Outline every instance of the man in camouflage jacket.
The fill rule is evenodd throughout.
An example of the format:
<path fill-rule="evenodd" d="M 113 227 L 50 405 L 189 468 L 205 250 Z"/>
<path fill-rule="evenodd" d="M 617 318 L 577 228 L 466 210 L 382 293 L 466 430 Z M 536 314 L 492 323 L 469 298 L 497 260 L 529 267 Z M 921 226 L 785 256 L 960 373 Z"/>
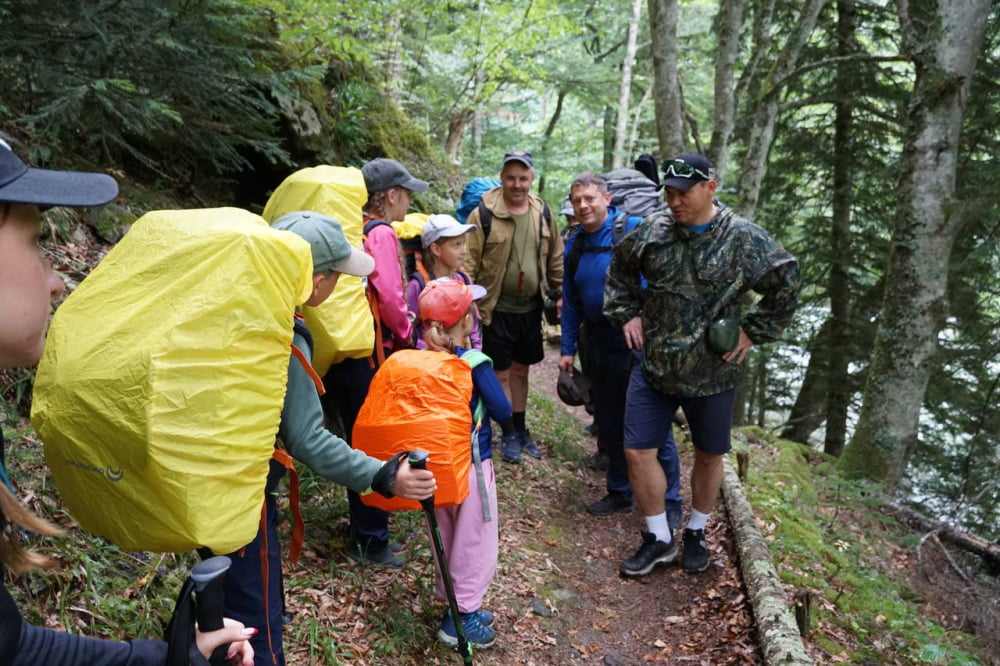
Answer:
<path fill-rule="evenodd" d="M 691 475 L 692 513 L 683 535 L 683 565 L 690 574 L 703 571 L 710 565 L 703 532 L 721 486 L 723 456 L 728 452 L 735 389 L 741 379 L 742 363 L 751 346 L 776 340 L 790 320 L 797 303 L 800 279 L 797 261 L 762 228 L 742 218 L 713 197 L 717 186 L 711 161 L 699 154 L 685 153 L 665 163 L 664 195 L 671 211 L 654 214 L 617 245 L 605 285 L 604 314 L 614 325 L 621 326 L 628 346 L 643 356 L 630 377 L 625 420 L 625 448 L 634 495 L 648 523 L 639 550 L 621 564 L 621 573 L 638 577 L 677 558 L 677 547 L 666 521 L 664 503 L 665 477 L 656 460 L 657 444 L 663 441 L 674 411 L 681 406 L 690 426 L 696 455 Z M 750 289 L 763 296 L 751 311 L 741 312 L 741 296 Z M 640 287 L 643 276 L 649 285 Z"/>

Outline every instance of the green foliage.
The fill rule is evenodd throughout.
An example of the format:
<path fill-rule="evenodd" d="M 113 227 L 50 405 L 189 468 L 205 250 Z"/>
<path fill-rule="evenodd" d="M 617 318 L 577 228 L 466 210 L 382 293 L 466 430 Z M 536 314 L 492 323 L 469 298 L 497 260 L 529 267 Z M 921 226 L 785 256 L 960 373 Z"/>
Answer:
<path fill-rule="evenodd" d="M 899 541 L 913 545 L 912 539 L 878 511 L 881 495 L 869 483 L 849 481 L 830 473 L 829 457 L 797 444 L 780 440 L 736 447 L 749 451 L 753 467 L 745 486 L 749 500 L 757 512 L 781 578 L 787 587 L 812 591 L 811 642 L 829 656 L 840 655 L 855 663 L 883 663 L 885 653 L 906 663 L 978 664 L 972 651 L 977 649 L 975 639 L 959 632 L 947 630 L 920 613 L 921 599 L 897 573 L 896 550 L 907 547 Z M 852 636 L 851 645 L 845 652 L 843 643 L 829 640 L 833 635 Z"/>
<path fill-rule="evenodd" d="M 165 177 L 175 184 L 189 184 L 246 168 L 251 153 L 279 163 L 288 159 L 275 133 L 276 107 L 268 95 L 283 85 L 284 69 L 271 48 L 273 31 L 268 14 L 232 0 L 201 0 L 162 2 L 135 0 L 108 4 L 62 1 L 15 0 L 6 4 L 5 30 L 0 37 L 0 81 L 17 125 L 30 133 L 38 147 L 32 158 L 43 165 L 52 154 L 73 155 L 85 162 L 117 163 L 153 177 Z"/>

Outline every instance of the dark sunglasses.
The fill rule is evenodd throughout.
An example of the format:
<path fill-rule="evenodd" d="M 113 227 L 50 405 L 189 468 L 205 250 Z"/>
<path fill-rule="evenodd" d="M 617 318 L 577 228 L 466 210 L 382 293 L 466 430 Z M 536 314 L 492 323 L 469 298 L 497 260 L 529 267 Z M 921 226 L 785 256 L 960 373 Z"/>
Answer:
<path fill-rule="evenodd" d="M 715 176 L 706 173 L 680 159 L 674 159 L 667 164 L 664 168 L 664 175 L 668 177 L 673 176 L 683 178 L 693 178 L 696 174 L 707 180 Z"/>

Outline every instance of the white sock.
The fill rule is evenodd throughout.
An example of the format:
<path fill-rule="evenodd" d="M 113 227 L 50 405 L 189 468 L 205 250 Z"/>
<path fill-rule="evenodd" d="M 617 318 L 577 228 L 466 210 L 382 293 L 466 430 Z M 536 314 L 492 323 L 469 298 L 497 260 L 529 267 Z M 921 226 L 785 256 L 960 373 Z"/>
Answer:
<path fill-rule="evenodd" d="M 657 515 L 651 516 L 645 516 L 645 520 L 647 525 L 647 531 L 655 535 L 657 540 L 669 544 L 671 541 L 671 535 L 667 520 L 666 513 L 664 512 Z"/>
<path fill-rule="evenodd" d="M 703 513 L 692 507 L 690 518 L 686 528 L 692 530 L 703 530 L 705 527 L 710 516 L 710 514 Z"/>

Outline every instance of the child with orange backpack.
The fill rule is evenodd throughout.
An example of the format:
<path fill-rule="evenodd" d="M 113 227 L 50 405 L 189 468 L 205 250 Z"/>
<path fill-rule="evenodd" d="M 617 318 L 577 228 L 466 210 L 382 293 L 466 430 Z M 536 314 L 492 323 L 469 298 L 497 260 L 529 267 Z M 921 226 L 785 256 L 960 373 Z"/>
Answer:
<path fill-rule="evenodd" d="M 476 229 L 474 225 L 462 224 L 448 214 L 431 215 L 421 230 L 420 239 L 423 250 L 415 263 L 416 269 L 411 275 L 405 291 L 405 297 L 409 310 L 415 313 L 419 312 L 418 299 L 426 284 L 437 278 L 450 278 L 468 285 L 472 282 L 470 276 L 461 268 L 468 254 L 465 234 L 471 230 Z M 471 348 L 482 350 L 482 344 L 479 332 L 479 320 L 478 309 L 473 310 L 473 329 L 469 337 Z M 424 328 L 419 319 L 414 325 L 414 337 L 417 348 L 425 348 L 426 344 L 423 340 Z"/>
<path fill-rule="evenodd" d="M 436 515 L 454 586 L 457 603 L 466 638 L 473 647 L 486 648 L 495 643 L 494 615 L 482 607 L 483 599 L 495 572 L 498 557 L 499 535 L 497 516 L 497 499 L 492 452 L 491 418 L 501 424 L 504 433 L 513 433 L 512 408 L 492 370 L 491 361 L 480 351 L 468 348 L 470 336 L 474 329 L 475 300 L 485 295 L 485 288 L 448 278 L 439 278 L 428 283 L 418 300 L 420 318 L 427 329 L 428 346 L 434 349 L 446 349 L 468 362 L 471 367 L 473 389 L 469 408 L 473 415 L 472 434 L 473 458 L 476 462 L 470 471 L 468 495 L 460 505 L 436 508 Z M 437 637 L 447 646 L 458 645 L 456 621 L 449 609 L 444 618 Z M 438 599 L 445 599 L 444 583 L 439 573 L 437 587 Z"/>

